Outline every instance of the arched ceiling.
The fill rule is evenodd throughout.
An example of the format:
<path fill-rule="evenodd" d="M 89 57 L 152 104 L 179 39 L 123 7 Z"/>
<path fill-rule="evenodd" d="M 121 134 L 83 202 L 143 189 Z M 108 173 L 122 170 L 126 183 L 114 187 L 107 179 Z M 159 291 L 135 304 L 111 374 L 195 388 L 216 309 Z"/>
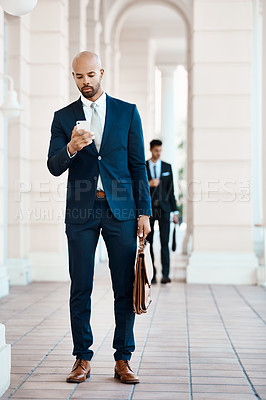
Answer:
<path fill-rule="evenodd" d="M 157 63 L 185 63 L 187 50 L 186 49 L 186 43 L 187 39 L 186 27 L 181 16 L 170 8 L 159 4 L 155 4 L 151 5 L 147 4 L 143 4 L 131 10 L 125 21 L 121 31 L 121 35 L 125 34 L 130 31 L 146 31 L 146 34 L 152 43 L 155 55 L 155 59 Z"/>

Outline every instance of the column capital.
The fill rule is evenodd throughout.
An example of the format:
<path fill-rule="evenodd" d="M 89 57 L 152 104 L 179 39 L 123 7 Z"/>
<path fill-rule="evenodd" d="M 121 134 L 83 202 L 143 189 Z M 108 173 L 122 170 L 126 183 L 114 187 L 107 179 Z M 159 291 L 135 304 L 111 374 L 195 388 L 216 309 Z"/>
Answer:
<path fill-rule="evenodd" d="M 166 74 L 170 75 L 174 74 L 174 73 L 178 66 L 178 64 L 174 64 L 166 63 L 168 64 L 159 63 L 161 64 L 157 64 L 157 66 L 160 70 L 162 73 L 163 74 L 168 75 Z"/>

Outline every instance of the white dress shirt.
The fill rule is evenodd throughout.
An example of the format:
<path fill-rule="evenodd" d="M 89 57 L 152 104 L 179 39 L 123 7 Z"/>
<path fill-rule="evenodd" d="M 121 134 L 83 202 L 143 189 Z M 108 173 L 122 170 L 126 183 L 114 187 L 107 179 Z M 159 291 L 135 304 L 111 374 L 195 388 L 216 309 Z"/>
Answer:
<path fill-rule="evenodd" d="M 99 116 L 100 121 L 102 130 L 101 131 L 101 139 L 102 137 L 103 131 L 105 123 L 106 111 L 106 94 L 104 91 L 101 96 L 94 102 L 96 104 L 97 108 L 97 112 Z M 86 120 L 91 121 L 92 114 L 92 110 L 91 105 L 93 102 L 86 98 L 81 94 L 81 99 Z M 97 185 L 97 190 L 104 190 L 103 187 L 101 179 L 100 174 L 99 175 Z M 68 155 L 72 158 L 78 153 L 76 151 L 71 157 L 67 148 Z"/>
<path fill-rule="evenodd" d="M 151 177 L 154 179 L 155 178 L 154 173 L 154 166 L 156 169 L 156 178 L 160 179 L 161 171 L 161 159 L 159 159 L 155 162 L 153 162 L 150 158 L 149 163 L 149 164 L 151 175 Z"/>

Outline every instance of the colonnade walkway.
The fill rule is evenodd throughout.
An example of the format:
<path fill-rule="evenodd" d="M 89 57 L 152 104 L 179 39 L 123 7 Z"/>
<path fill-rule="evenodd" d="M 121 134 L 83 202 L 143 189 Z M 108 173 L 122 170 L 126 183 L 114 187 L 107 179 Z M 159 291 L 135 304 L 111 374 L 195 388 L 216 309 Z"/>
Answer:
<path fill-rule="evenodd" d="M 266 399 L 266 288 L 257 286 L 187 285 L 180 278 L 180 272 L 186 263 L 186 258 L 172 252 L 172 283 L 165 285 L 159 283 L 152 287 L 153 301 L 146 315 L 136 316 L 135 332 L 136 348 L 131 360 L 131 366 L 138 372 L 141 382 L 135 386 L 122 384 L 113 378 L 113 356 L 112 341 L 114 324 L 113 319 L 113 298 L 107 263 L 98 264 L 96 268 L 92 307 L 92 324 L 95 342 L 93 347 L 95 354 L 92 363 L 91 377 L 81 384 L 71 384 L 64 381 L 74 362 L 68 307 L 69 283 L 35 282 L 25 286 L 11 286 L 10 295 L 0 299 L 0 321 L 6 325 L 6 342 L 12 344 L 12 369 L 11 386 L 1 399 L 56 399 L 157 400 L 239 400 Z"/>

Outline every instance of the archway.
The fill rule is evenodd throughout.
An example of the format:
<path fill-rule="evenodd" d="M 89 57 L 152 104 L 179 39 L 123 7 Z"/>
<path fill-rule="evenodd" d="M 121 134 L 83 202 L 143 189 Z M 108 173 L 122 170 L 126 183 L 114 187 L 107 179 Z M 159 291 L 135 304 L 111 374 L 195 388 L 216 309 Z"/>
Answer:
<path fill-rule="evenodd" d="M 186 127 L 185 139 L 183 142 L 183 150 L 186 155 L 186 159 L 183 167 L 176 165 L 175 170 L 175 186 L 178 191 L 179 200 L 184 204 L 183 211 L 183 220 L 187 226 L 186 235 L 183 244 L 183 252 L 185 255 L 188 251 L 188 240 L 191 235 L 192 229 L 192 204 L 187 195 L 187 189 L 188 185 L 192 180 L 192 152 L 191 119 L 191 108 L 189 104 L 191 89 L 190 65 L 191 61 L 190 24 L 191 15 L 190 10 L 178 1 L 161 0 L 149 1 L 129 1 L 125 2 L 117 1 L 109 11 L 104 34 L 104 38 L 106 46 L 105 62 L 111 75 L 109 86 L 114 94 L 127 100 L 135 102 L 140 105 L 140 109 L 144 127 L 146 146 L 151 138 L 154 131 L 154 124 L 155 106 L 153 102 L 153 98 L 154 94 L 151 89 L 154 85 L 154 81 L 149 83 L 150 87 L 146 87 L 141 96 L 132 96 L 132 88 L 121 90 L 121 80 L 123 85 L 123 79 L 120 74 L 119 67 L 122 64 L 124 72 L 127 60 L 123 61 L 123 50 L 121 47 L 121 37 L 129 27 L 133 28 L 132 24 L 132 15 L 142 15 L 138 10 L 143 10 L 143 24 L 148 24 L 150 29 L 152 21 L 151 14 L 156 15 L 155 10 L 164 10 L 168 18 L 172 18 L 171 24 L 183 25 L 183 37 L 185 44 L 185 48 L 183 58 L 178 60 L 177 57 L 173 57 L 176 43 L 174 39 L 167 56 L 161 50 L 158 57 L 154 57 L 154 65 L 148 68 L 156 67 L 160 64 L 161 71 L 165 68 L 163 75 L 163 79 L 168 80 L 168 89 L 171 85 L 169 78 L 173 79 L 175 67 L 182 65 L 186 70 L 188 78 L 187 84 L 188 94 Z M 170 163 L 175 164 L 178 144 L 176 136 L 168 138 L 162 134 L 164 142 L 168 141 L 168 153 L 171 154 L 167 158 Z M 170 101 L 165 109 L 168 110 L 167 116 L 175 116 L 175 109 L 169 112 Z M 127 82 L 131 81 L 135 91 L 137 84 L 131 78 L 127 77 Z M 181 187 L 176 183 L 181 181 L 179 173 L 183 173 Z M 152 46 L 150 42 L 146 52 L 152 52 Z M 158 46 L 159 39 L 157 36 L 157 40 L 153 40 L 153 45 Z M 148 41 L 147 37 L 144 37 L 142 44 Z M 149 17 L 147 20 L 147 10 L 150 10 Z M 146 67 L 147 77 L 151 77 Z M 162 120 L 167 121 L 167 118 L 162 115 Z M 172 125 L 165 123 L 165 128 Z M 127 99 L 125 95 L 126 91 L 129 95 Z M 139 27 L 140 18 L 137 18 Z M 152 36 L 148 38 L 152 42 Z M 171 141 L 174 146 L 170 146 Z M 178 33 L 175 38 L 178 39 Z M 141 51 L 145 51 L 142 47 Z M 156 132 L 157 136 L 160 132 Z"/>

